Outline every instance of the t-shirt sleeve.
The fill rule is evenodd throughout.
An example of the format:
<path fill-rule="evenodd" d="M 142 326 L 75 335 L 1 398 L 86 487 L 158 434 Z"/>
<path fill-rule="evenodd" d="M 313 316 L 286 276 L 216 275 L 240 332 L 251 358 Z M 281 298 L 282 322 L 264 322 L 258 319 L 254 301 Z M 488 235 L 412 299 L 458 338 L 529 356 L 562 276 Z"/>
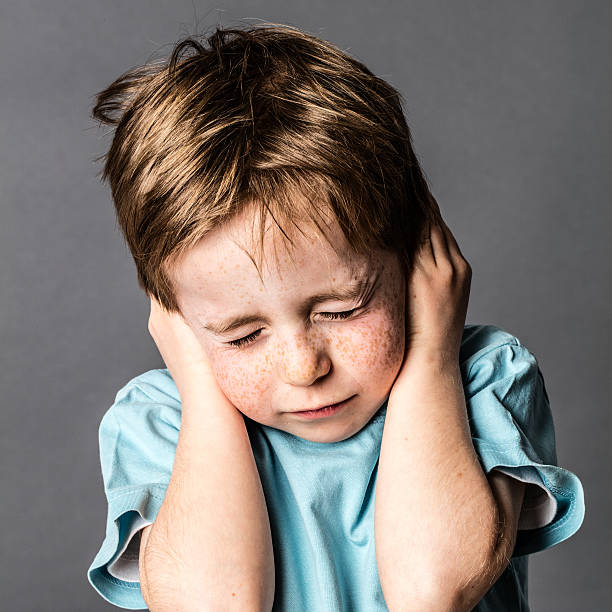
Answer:
<path fill-rule="evenodd" d="M 468 420 L 475 449 L 486 474 L 495 469 L 527 483 L 524 499 L 518 523 L 517 537 L 513 557 L 529 554 L 546 549 L 568 538 L 578 530 L 583 521 L 585 509 L 583 488 L 578 476 L 557 464 L 554 424 L 542 373 L 535 356 L 512 335 L 504 344 L 483 349 L 465 364 L 463 373 Z"/>
<path fill-rule="evenodd" d="M 106 600 L 119 607 L 129 609 L 148 609 L 140 589 L 138 560 L 141 529 L 153 523 L 163 501 L 171 476 L 180 425 L 180 401 L 176 387 L 166 370 L 153 370 L 135 378 L 119 391 L 113 404 L 103 416 L 99 429 L 100 462 L 107 504 L 106 532 L 103 542 L 88 571 L 88 580 L 95 590 Z"/>

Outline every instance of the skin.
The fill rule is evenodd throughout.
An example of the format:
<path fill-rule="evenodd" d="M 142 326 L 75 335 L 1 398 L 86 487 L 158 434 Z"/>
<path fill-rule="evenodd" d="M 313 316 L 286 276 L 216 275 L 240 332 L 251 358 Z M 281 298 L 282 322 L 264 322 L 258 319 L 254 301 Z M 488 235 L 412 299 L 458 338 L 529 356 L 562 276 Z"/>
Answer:
<path fill-rule="evenodd" d="M 349 310 L 357 304 L 324 304 L 305 314 L 298 308 L 306 296 L 350 280 L 350 265 L 320 243 L 298 243 L 296 265 L 281 257 L 280 275 L 266 267 L 261 280 L 239 243 L 244 227 L 239 221 L 208 237 L 179 263 L 176 276 L 183 315 L 167 312 L 153 299 L 148 327 L 183 398 L 201 394 L 206 384 L 217 383 L 237 409 L 254 420 L 319 443 L 344 440 L 364 426 L 388 396 L 389 404 L 382 441 L 376 500 L 375 527 L 378 569 L 386 599 L 399 607 L 409 599 L 421 610 L 470 611 L 505 569 L 514 546 L 525 484 L 499 472 L 483 473 L 471 443 L 458 358 L 469 298 L 472 270 L 440 215 L 417 255 L 411 277 L 405 281 L 396 257 L 381 252 L 371 261 L 351 262 L 380 268 L 380 284 L 361 315 L 342 321 L 323 321 L 320 312 Z M 204 317 L 235 312 L 236 304 L 264 311 L 270 321 L 250 348 L 234 351 L 201 330 Z M 356 392 L 357 396 L 344 410 L 330 418 L 304 422 L 287 412 L 338 399 Z M 255 324 L 236 338 L 261 327 Z M 410 509 L 398 518 L 396 508 Z"/>
<path fill-rule="evenodd" d="M 302 226 L 305 236 L 297 231 L 290 233 L 294 246 L 281 239 L 275 224 L 271 220 L 264 242 L 265 255 L 261 278 L 253 261 L 252 227 L 253 211 L 247 209 L 229 223 L 207 235 L 169 270 L 183 316 L 167 314 L 153 299 L 149 327 L 180 392 L 188 394 L 205 372 L 211 373 L 226 396 L 237 409 L 252 420 L 314 442 L 337 442 L 352 436 L 364 427 L 388 397 L 404 357 L 405 279 L 399 259 L 395 254 L 381 250 L 366 257 L 351 252 L 337 223 L 329 223 L 327 230 L 340 255 L 310 226 Z M 306 311 L 307 299 L 314 294 L 345 287 L 350 281 L 365 276 L 372 280 L 372 290 L 362 302 L 336 300 L 317 304 Z M 259 313 L 267 317 L 268 323 L 255 322 L 219 337 L 203 327 L 208 323 L 230 315 Z M 323 419 L 305 420 L 292 412 L 342 401 L 354 396 L 340 413 Z M 240 348 L 227 344 L 255 333 L 254 340 Z M 355 308 L 355 312 L 346 319 L 333 319 L 324 313 L 344 312 Z"/>

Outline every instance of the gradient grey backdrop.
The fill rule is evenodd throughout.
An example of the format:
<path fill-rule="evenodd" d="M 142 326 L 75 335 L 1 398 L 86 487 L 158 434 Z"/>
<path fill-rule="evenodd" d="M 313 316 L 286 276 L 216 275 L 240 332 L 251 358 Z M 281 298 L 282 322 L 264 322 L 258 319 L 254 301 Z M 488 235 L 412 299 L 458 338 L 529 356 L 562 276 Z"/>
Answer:
<path fill-rule="evenodd" d="M 128 68 L 169 52 L 178 38 L 220 24 L 235 25 L 248 18 L 289 23 L 329 39 L 358 58 L 402 92 L 417 151 L 443 213 L 474 271 L 467 322 L 494 324 L 513 333 L 537 356 L 547 384 L 555 421 L 559 464 L 579 475 L 585 488 L 586 518 L 578 533 L 558 546 L 530 557 L 530 599 L 533 611 L 611 610 L 610 582 L 610 347 L 612 147 L 611 143 L 612 11 L 610 2 L 456 2 L 264 1 L 260 2 L 3 0 L 0 10 L 0 259 L 1 299 L 2 469 L 0 608 L 13 611 L 114 610 L 88 584 L 85 573 L 104 538 L 106 507 L 98 455 L 98 425 L 118 389 L 137 374 L 164 365 L 147 330 L 148 302 L 137 284 L 135 267 L 117 229 L 109 190 L 99 182 L 94 157 L 103 153 L 111 140 L 88 117 L 94 94 Z"/>

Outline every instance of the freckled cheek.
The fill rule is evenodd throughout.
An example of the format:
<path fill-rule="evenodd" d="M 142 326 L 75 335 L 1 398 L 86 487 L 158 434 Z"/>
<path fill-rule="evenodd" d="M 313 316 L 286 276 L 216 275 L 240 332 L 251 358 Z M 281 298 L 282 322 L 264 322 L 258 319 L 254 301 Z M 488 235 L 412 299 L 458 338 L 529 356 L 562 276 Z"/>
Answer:
<path fill-rule="evenodd" d="M 350 334 L 352 360 L 356 369 L 376 378 L 376 382 L 390 384 L 395 378 L 403 361 L 404 351 L 404 337 L 403 316 L 400 309 L 395 309 L 376 312 Z"/>
<path fill-rule="evenodd" d="M 265 398 L 270 378 L 270 371 L 267 366 L 256 359 L 250 359 L 245 356 L 215 355 L 210 357 L 211 363 L 217 382 L 224 393 L 236 408 L 254 420 L 264 417 L 263 406 L 267 405 Z"/>

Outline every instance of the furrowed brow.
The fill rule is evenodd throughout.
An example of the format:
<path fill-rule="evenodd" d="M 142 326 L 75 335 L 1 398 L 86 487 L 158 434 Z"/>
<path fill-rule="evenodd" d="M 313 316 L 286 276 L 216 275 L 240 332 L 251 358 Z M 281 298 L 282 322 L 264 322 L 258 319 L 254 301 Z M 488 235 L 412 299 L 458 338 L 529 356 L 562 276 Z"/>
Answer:
<path fill-rule="evenodd" d="M 356 281 L 344 289 L 337 289 L 327 292 L 314 295 L 307 299 L 305 305 L 308 308 L 323 302 L 336 300 L 341 301 L 353 301 L 360 302 L 374 285 L 377 277 L 373 280 L 366 278 Z M 217 335 L 224 335 L 236 329 L 255 322 L 267 322 L 267 320 L 262 314 L 253 314 L 234 317 L 218 321 L 211 321 L 201 326 Z"/>

